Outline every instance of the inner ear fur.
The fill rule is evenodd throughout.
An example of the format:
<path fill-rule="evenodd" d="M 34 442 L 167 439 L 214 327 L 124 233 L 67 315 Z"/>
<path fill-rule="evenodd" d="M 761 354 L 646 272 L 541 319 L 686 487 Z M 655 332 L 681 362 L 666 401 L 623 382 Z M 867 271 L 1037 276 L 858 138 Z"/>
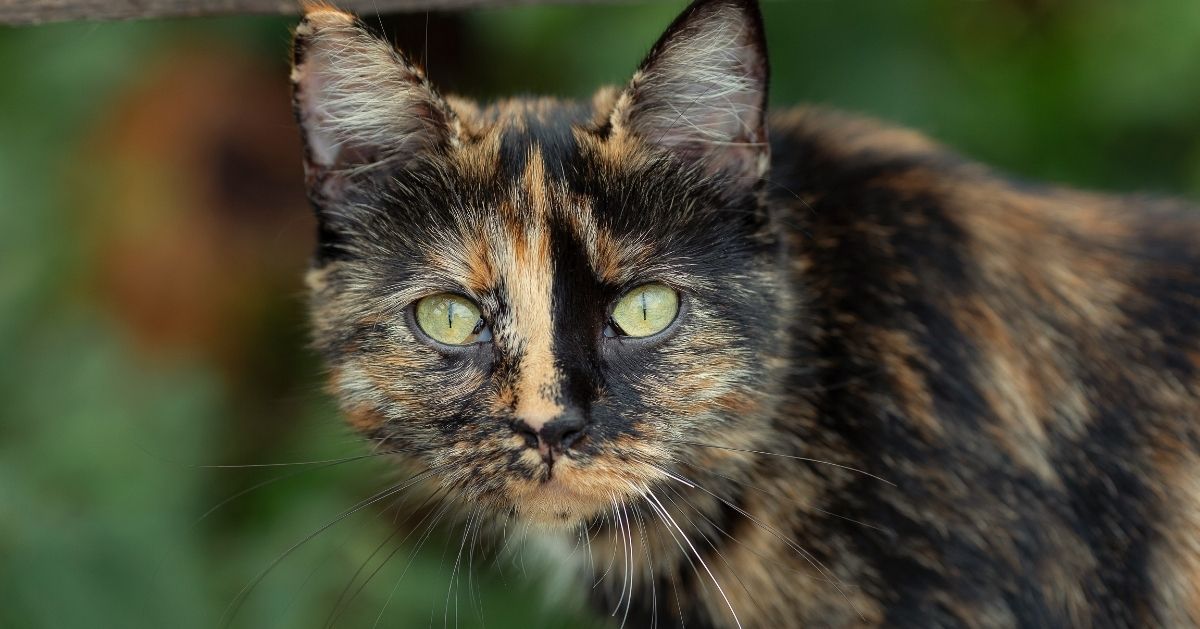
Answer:
<path fill-rule="evenodd" d="M 426 79 L 423 71 L 385 41 L 373 35 L 352 15 L 324 6 L 310 7 L 295 31 L 292 74 L 293 104 L 304 142 L 306 176 L 312 193 L 323 198 L 338 197 L 366 175 L 382 168 L 403 168 L 411 161 L 458 143 L 459 123 L 452 110 Z"/>
<path fill-rule="evenodd" d="M 769 73 L 762 19 L 756 2 L 748 0 L 697 0 L 680 15 L 657 42 L 617 100 L 610 119 L 611 132 L 616 136 L 629 135 L 710 174 L 721 174 L 756 180 L 765 174 L 769 160 L 766 123 L 766 104 Z"/>

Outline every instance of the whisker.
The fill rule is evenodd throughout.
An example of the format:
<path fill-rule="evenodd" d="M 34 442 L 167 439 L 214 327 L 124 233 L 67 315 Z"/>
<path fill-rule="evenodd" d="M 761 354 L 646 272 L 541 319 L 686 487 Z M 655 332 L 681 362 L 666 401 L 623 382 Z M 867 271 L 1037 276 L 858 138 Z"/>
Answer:
<path fill-rule="evenodd" d="M 781 563 L 775 559 L 764 555 L 735 537 L 729 533 L 710 518 L 678 491 L 672 490 L 675 495 L 686 501 L 691 508 L 712 527 L 729 539 L 764 561 L 782 569 L 796 574 L 812 581 L 834 585 L 839 583 L 823 577 L 817 577 L 798 569 Z M 857 587 L 849 584 L 840 583 L 844 588 Z"/>
<path fill-rule="evenodd" d="M 684 615 L 682 609 L 682 598 L 679 592 L 678 584 L 674 570 L 668 569 L 667 574 L 671 584 L 680 627 L 685 627 Z M 664 526 L 665 529 L 679 548 L 684 558 L 691 566 L 694 572 L 698 573 L 694 564 L 686 551 L 676 537 L 674 532 L 670 527 Z M 634 491 L 640 496 L 641 500 L 645 501 L 650 508 L 652 513 L 659 517 L 659 520 L 665 522 L 653 504 L 650 504 L 644 493 L 635 486 L 633 486 Z"/>
<path fill-rule="evenodd" d="M 621 557 L 625 564 L 625 572 L 622 576 L 621 583 L 621 591 L 617 602 L 609 616 L 615 617 L 625 597 L 628 571 L 628 563 L 626 559 L 624 530 L 621 524 L 620 515 L 617 505 L 617 501 L 614 496 L 611 500 L 611 507 L 613 511 L 615 532 L 619 538 L 621 543 Z"/>
<path fill-rule="evenodd" d="M 824 577 L 826 576 L 823 564 L 797 543 L 770 526 L 764 523 L 758 518 L 745 511 L 745 510 L 713 492 L 705 487 L 693 482 L 688 482 L 687 486 L 701 491 L 716 499 L 745 517 L 771 534 L 779 540 L 787 545 L 804 558 Z M 840 583 L 831 578 L 831 583 Z M 665 470 L 655 467 L 665 474 Z M 669 475 L 670 478 L 678 478 L 673 475 Z"/>
<path fill-rule="evenodd" d="M 626 561 L 626 570 L 628 581 L 629 594 L 626 603 L 625 611 L 622 617 L 621 628 L 623 629 L 627 621 L 632 604 L 634 592 L 634 585 L 635 569 L 633 565 L 634 559 L 634 548 L 630 524 L 628 511 L 624 502 L 620 505 L 623 517 L 628 557 Z"/>
<path fill-rule="evenodd" d="M 243 469 L 266 468 L 308 466 L 320 466 L 324 467 L 394 454 L 407 453 L 419 453 L 431 451 L 427 448 L 411 448 L 407 449 L 395 449 L 368 453 L 338 458 L 304 461 L 249 464 L 215 464 L 193 465 L 189 467 L 197 469 Z"/>
<path fill-rule="evenodd" d="M 680 627 L 686 627 L 682 610 L 682 600 L 679 593 L 676 577 L 674 571 L 668 571 L 668 576 L 670 580 L 675 600 L 676 608 Z"/>
<path fill-rule="evenodd" d="M 354 514 L 371 505 L 406 490 L 417 483 L 422 481 L 448 466 L 441 466 L 436 468 L 432 468 L 411 477 L 401 484 L 382 491 L 360 502 L 344 511 L 331 521 L 323 525 L 290 547 L 278 556 L 263 570 L 259 573 L 238 593 L 222 615 L 219 625 L 223 627 L 229 627 L 241 606 L 249 595 L 268 574 L 293 552 L 315 537 Z"/>
<path fill-rule="evenodd" d="M 359 566 L 339 594 L 332 609 L 323 626 L 326 629 L 333 627 L 344 608 L 348 608 L 353 597 L 348 597 L 351 589 L 355 584 L 362 573 L 380 551 L 400 533 L 400 528 L 393 528 L 391 532 L 385 537 Z M 355 594 L 359 592 L 394 554 L 401 547 L 398 546 L 390 552 L 368 576 Z"/>
<path fill-rule="evenodd" d="M 247 495 L 270 485 L 305 474 L 389 453 L 380 453 L 375 455 L 362 455 L 318 461 L 274 464 L 261 464 L 241 466 L 236 465 L 216 466 L 194 466 L 192 467 L 213 469 L 217 468 L 230 469 L 249 467 L 275 467 L 291 465 L 304 466 L 304 468 L 261 481 L 241 490 L 223 499 L 208 509 L 191 524 L 188 530 L 193 530 L 209 517 L 227 505 Z M 161 567 L 154 572 L 156 577 L 161 571 Z"/>
<path fill-rule="evenodd" d="M 732 604 L 721 585 L 703 558 L 679 525 L 652 491 L 646 488 L 646 495 L 650 497 L 651 504 L 656 504 L 660 514 L 664 520 L 676 529 L 713 582 L 729 609 L 737 627 L 741 629 L 742 625 Z"/>
<path fill-rule="evenodd" d="M 752 483 L 734 478 L 681 459 L 678 462 L 708 474 L 713 475 L 761 493 L 778 501 L 798 503 L 805 508 L 836 518 L 890 535 L 895 535 L 890 529 L 864 522 L 828 511 L 808 503 L 782 497 L 757 486 Z"/>
<path fill-rule="evenodd" d="M 530 521 L 526 520 L 522 535 L 520 558 L 520 569 L 524 578 L 528 579 L 528 573 L 526 564 L 528 537 L 531 525 Z"/>
<path fill-rule="evenodd" d="M 443 517 L 450 507 L 450 502 L 443 502 L 441 508 L 436 511 L 434 517 L 425 528 L 418 538 L 417 543 L 404 567 L 392 588 L 373 624 L 371 629 L 376 629 L 384 616 L 386 611 L 408 571 L 424 546 Z"/>
<path fill-rule="evenodd" d="M 277 618 L 275 626 L 279 626 L 279 624 L 299 598 L 305 587 L 321 569 L 323 563 L 322 559 L 328 560 L 329 556 L 342 551 L 351 538 L 352 531 L 347 531 L 333 549 L 328 550 L 323 557 L 318 559 L 313 562 L 313 566 L 289 598 L 287 602 L 284 606 L 277 614 Z M 382 514 L 390 507 L 386 505 L 376 514 L 375 518 Z"/>
<path fill-rule="evenodd" d="M 740 507 L 704 487 L 693 482 L 690 486 L 703 492 L 715 498 L 727 506 L 735 510 L 797 552 L 811 564 L 824 577 L 830 580 L 830 584 L 856 612 L 865 623 L 865 617 L 844 591 L 842 582 L 819 560 L 808 551 L 794 541 L 785 536 L 773 527 L 766 524 Z"/>
<path fill-rule="evenodd" d="M 593 585 L 593 590 L 602 583 L 611 571 L 615 562 L 616 552 L 616 544 L 615 521 L 611 526 L 608 523 L 610 513 L 605 513 L 605 526 L 610 530 L 611 536 L 611 541 L 609 545 L 612 549 L 609 561 L 604 572 Z M 610 496 L 610 502 L 615 503 L 615 496 Z"/>
<path fill-rule="evenodd" d="M 322 461 L 276 464 L 262 464 L 255 466 L 223 466 L 224 468 L 250 467 L 272 467 L 288 465 L 302 465 L 306 467 L 259 482 L 235 493 L 222 500 L 198 517 L 193 526 L 197 525 L 202 521 L 226 505 L 246 495 L 269 485 L 301 475 L 369 458 L 376 455 L 361 455 L 352 457 Z M 212 468 L 221 466 L 208 466 Z"/>
<path fill-rule="evenodd" d="M 726 566 L 742 588 L 756 605 L 761 607 L 757 599 L 715 544 L 707 535 L 700 534 L 702 538 Z M 678 497 L 711 526 L 715 529 L 731 539 L 735 539 L 709 518 L 689 500 L 676 490 L 668 488 L 671 493 Z M 694 521 L 680 510 L 683 517 L 687 518 L 689 523 L 694 530 L 699 530 Z M 669 495 L 668 498 L 674 506 L 679 507 L 678 503 Z"/>
<path fill-rule="evenodd" d="M 482 594 L 479 587 L 474 581 L 474 565 L 473 561 L 474 557 L 475 549 L 479 542 L 480 533 L 483 526 L 483 515 L 481 514 L 477 521 L 469 548 L 468 555 L 468 565 L 467 569 L 468 579 L 468 595 L 469 601 L 473 602 L 475 610 L 482 626 L 486 629 L 486 621 L 483 606 Z"/>
<path fill-rule="evenodd" d="M 473 521 L 479 508 L 475 507 L 469 514 L 464 526 L 459 548 L 451 574 L 449 582 L 444 610 L 444 627 L 448 625 L 449 604 L 451 593 L 454 591 L 456 627 L 458 619 L 458 595 L 455 581 L 460 567 L 462 557 Z"/>
<path fill-rule="evenodd" d="M 755 454 L 779 457 L 827 465 L 843 469 L 863 475 L 896 487 L 895 483 L 860 469 L 828 461 L 800 456 L 738 448 L 734 447 L 680 440 L 663 439 L 664 441 L 686 445 Z"/>
<path fill-rule="evenodd" d="M 699 571 L 687 550 L 679 540 L 674 530 L 667 523 L 655 504 L 651 503 L 645 493 L 635 487 L 634 490 L 640 493 L 642 499 L 646 501 L 654 514 L 658 516 L 664 527 L 681 552 L 683 557 L 689 564 L 695 573 L 699 576 Z M 678 604 L 678 591 L 676 588 L 676 599 Z M 680 608 L 681 620 L 682 624 L 682 611 Z M 701 580 L 700 584 L 706 583 Z M 673 579 L 673 587 L 675 586 Z"/>
<path fill-rule="evenodd" d="M 646 564 L 649 575 L 649 580 L 651 591 L 652 626 L 651 629 L 656 629 L 658 625 L 658 621 L 657 598 L 653 559 L 651 550 L 647 540 L 648 535 L 642 513 L 635 503 L 633 508 L 637 521 L 639 533 L 639 538 L 646 560 Z"/>
<path fill-rule="evenodd" d="M 582 521 L 577 523 L 573 527 L 575 534 L 575 541 L 568 559 L 573 559 L 576 555 L 584 550 L 584 537 L 586 534 L 585 525 Z"/>
<path fill-rule="evenodd" d="M 432 514 L 428 511 L 417 524 L 403 536 L 386 556 L 347 598 L 347 594 L 362 571 L 369 563 L 371 558 L 401 531 L 401 525 L 405 524 L 416 513 L 422 512 L 427 505 L 442 493 L 444 489 L 440 488 L 428 496 L 402 520 L 394 519 L 392 525 L 392 532 L 359 567 L 339 596 L 324 626 L 327 629 L 333 627 L 337 619 L 350 605 L 390 560 L 402 549 L 404 544 L 417 528 Z"/>
<path fill-rule="evenodd" d="M 265 487 L 304 474 L 339 465 L 354 460 L 359 460 L 356 458 L 335 460 L 316 467 L 309 467 L 297 470 L 258 482 L 246 488 L 242 489 L 223 499 L 211 507 L 190 524 L 187 530 L 189 532 L 195 531 L 203 521 L 222 508 L 238 499 Z M 163 570 L 163 564 L 161 563 L 153 573 L 152 580 L 156 580 Z"/>
<path fill-rule="evenodd" d="M 584 529 L 584 537 L 586 545 L 589 568 L 589 574 L 595 574 L 595 569 L 594 556 L 592 542 L 593 536 L 599 533 L 599 527 L 597 527 L 596 533 L 592 533 L 592 526 L 590 522 Z"/>
<path fill-rule="evenodd" d="M 495 551 L 492 563 L 492 567 L 503 575 L 503 569 L 501 565 L 500 560 L 508 550 L 508 547 L 512 537 L 509 533 L 508 526 L 514 512 L 511 509 L 505 513 L 505 518 L 501 527 L 501 533 L 502 543 L 498 550 Z"/>

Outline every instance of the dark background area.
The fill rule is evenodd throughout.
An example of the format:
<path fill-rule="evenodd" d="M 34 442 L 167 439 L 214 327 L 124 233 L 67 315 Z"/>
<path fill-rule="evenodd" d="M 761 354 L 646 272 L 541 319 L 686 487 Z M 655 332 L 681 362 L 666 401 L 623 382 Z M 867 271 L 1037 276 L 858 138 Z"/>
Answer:
<path fill-rule="evenodd" d="M 333 466 L 211 467 L 336 459 L 366 452 L 321 391 L 321 368 L 305 347 L 301 277 L 312 242 L 313 223 L 303 197 L 298 140 L 291 118 L 286 81 L 290 18 L 217 18 L 0 29 L 0 627 L 216 627 L 240 591 L 288 549 L 396 476 L 380 460 L 364 459 Z M 1106 190 L 1140 190 L 1200 199 L 1200 3 L 1185 0 L 841 0 L 766 3 L 775 106 L 806 102 L 852 109 L 919 129 L 1013 175 Z M 379 505 L 361 510 L 305 543 L 270 570 L 237 610 L 236 627 L 388 626 L 580 626 L 576 599 L 544 595 L 554 569 L 533 557 L 479 558 L 451 582 L 460 529 L 437 532 L 417 551 L 419 535 L 390 537 L 397 511 Z M 585 97 L 602 83 L 622 83 L 683 3 L 520 8 L 386 17 L 378 26 L 428 65 L 432 79 L 446 90 L 484 99 L 520 92 Z"/>

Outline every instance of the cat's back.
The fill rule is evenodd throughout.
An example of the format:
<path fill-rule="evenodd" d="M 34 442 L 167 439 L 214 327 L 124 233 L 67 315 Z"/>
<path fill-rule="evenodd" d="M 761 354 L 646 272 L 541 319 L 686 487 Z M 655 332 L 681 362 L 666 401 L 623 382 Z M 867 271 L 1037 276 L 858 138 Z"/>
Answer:
<path fill-rule="evenodd" d="M 1117 197 L 1014 182 L 911 132 L 820 109 L 786 111 L 772 119 L 772 197 L 791 233 L 795 265 L 822 332 L 809 360 L 828 366 L 818 404 L 833 427 L 877 457 L 874 469 L 904 488 L 872 507 L 880 519 L 902 520 L 918 532 L 941 526 L 940 538 L 893 551 L 917 564 L 931 561 L 965 570 L 957 589 L 994 589 L 996 597 L 1021 601 L 1019 619 L 1040 627 L 1070 618 L 1077 622 L 1136 626 L 1151 622 L 1170 626 L 1200 624 L 1200 211 L 1183 203 L 1140 197 Z M 919 584 L 896 595 L 927 614 Z M 954 604 L 969 606 L 990 598 L 977 591 Z"/>
<path fill-rule="evenodd" d="M 979 337 L 998 327 L 1031 326 L 1024 338 L 1035 339 L 1054 330 L 1070 338 L 1072 347 L 1106 357 L 1122 356 L 1153 370 L 1158 377 L 1200 378 L 1200 209 L 1184 202 L 1147 196 L 1112 196 L 1018 181 L 968 160 L 917 133 L 853 116 L 819 109 L 795 109 L 772 118 L 774 168 L 768 186 L 794 238 L 794 247 L 802 259 L 829 258 L 815 268 L 833 270 L 815 286 L 835 298 L 852 291 L 863 293 L 886 316 L 909 312 L 912 306 L 935 305 L 946 314 Z M 987 309 L 1000 318 L 989 325 Z"/>

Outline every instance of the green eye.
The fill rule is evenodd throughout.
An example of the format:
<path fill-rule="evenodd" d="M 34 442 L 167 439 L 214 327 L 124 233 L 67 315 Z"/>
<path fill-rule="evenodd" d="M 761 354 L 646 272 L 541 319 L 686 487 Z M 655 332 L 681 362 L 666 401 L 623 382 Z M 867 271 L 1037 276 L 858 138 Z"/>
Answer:
<path fill-rule="evenodd" d="M 450 345 L 467 345 L 480 340 L 484 327 L 480 310 L 473 302 L 461 296 L 449 293 L 441 293 L 421 298 L 416 304 L 414 313 L 418 325 L 428 336 L 439 342 Z"/>
<path fill-rule="evenodd" d="M 650 283 L 635 288 L 627 293 L 618 300 L 612 312 L 612 321 L 624 335 L 632 337 L 647 337 L 662 331 L 674 321 L 679 311 L 679 297 L 676 291 L 661 283 Z"/>

